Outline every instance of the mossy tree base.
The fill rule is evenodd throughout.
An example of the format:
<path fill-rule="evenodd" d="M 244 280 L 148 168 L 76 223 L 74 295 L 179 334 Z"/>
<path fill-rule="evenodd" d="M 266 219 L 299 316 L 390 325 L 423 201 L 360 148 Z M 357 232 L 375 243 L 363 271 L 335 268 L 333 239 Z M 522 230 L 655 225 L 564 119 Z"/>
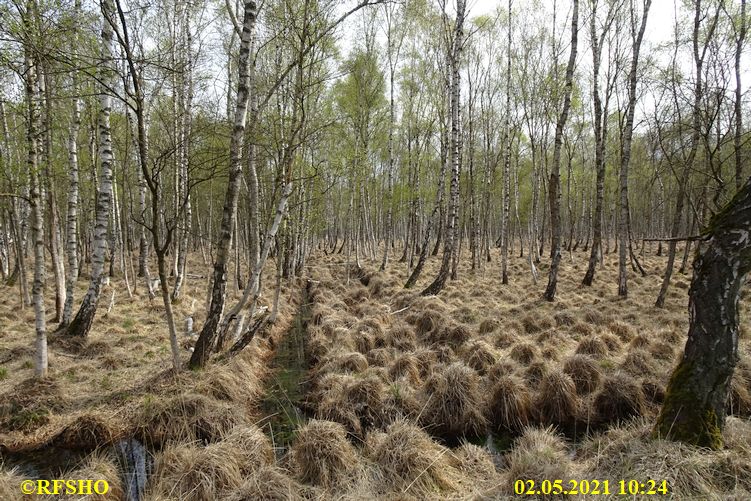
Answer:
<path fill-rule="evenodd" d="M 739 318 L 738 305 L 741 289 L 751 268 L 751 178 L 728 205 L 713 217 L 697 252 L 689 295 L 690 326 L 684 356 L 669 380 L 664 403 L 653 432 L 653 436 L 716 449 L 723 447 L 722 431 L 724 426 L 729 386 L 738 357 L 738 332 Z"/>
<path fill-rule="evenodd" d="M 666 398 L 653 432 L 653 438 L 660 438 L 678 441 L 713 449 L 720 449 L 724 445 L 722 434 L 723 421 L 712 407 L 699 405 L 700 397 L 687 382 L 690 378 L 691 364 L 683 359 L 672 375 L 666 393 Z"/>

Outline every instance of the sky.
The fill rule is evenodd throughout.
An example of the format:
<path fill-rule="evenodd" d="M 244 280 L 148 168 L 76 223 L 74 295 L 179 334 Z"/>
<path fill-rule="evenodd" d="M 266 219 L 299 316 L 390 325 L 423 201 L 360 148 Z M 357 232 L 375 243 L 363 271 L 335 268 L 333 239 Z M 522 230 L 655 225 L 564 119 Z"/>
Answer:
<path fill-rule="evenodd" d="M 659 43 L 668 40 L 672 37 L 672 29 L 674 21 L 674 2 L 671 0 L 653 0 L 650 10 L 645 38 L 653 43 Z M 468 0 L 467 3 L 468 14 L 472 17 L 492 12 L 499 6 L 507 6 L 507 0 Z M 529 0 L 512 0 L 512 6 L 522 4 Z M 580 1 L 580 17 L 584 7 Z M 568 4 L 567 0 L 563 0 L 562 4 Z M 547 0 L 552 4 L 552 0 Z"/>

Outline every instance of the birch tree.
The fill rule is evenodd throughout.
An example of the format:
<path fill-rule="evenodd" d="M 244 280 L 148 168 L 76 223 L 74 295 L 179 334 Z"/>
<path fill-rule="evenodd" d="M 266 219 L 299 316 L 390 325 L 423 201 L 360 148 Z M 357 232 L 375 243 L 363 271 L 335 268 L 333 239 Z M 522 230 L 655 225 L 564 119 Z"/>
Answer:
<path fill-rule="evenodd" d="M 88 334 L 94 319 L 101 291 L 105 257 L 109 231 L 109 218 L 112 201 L 112 187 L 113 157 L 110 118 L 112 107 L 111 89 L 116 76 L 113 63 L 113 40 L 114 6 L 111 0 L 102 0 L 100 3 L 102 18 L 99 72 L 98 77 L 101 83 L 99 91 L 98 132 L 98 150 L 100 164 L 99 185 L 96 201 L 96 216 L 93 235 L 91 262 L 91 277 L 88 290 L 77 313 L 66 329 L 66 335 L 82 337 Z"/>
<path fill-rule="evenodd" d="M 569 58 L 566 70 L 562 110 L 557 122 L 554 141 L 553 164 L 551 170 L 548 187 L 551 221 L 551 263 L 547 286 L 543 297 L 548 301 L 554 301 L 556 292 L 559 266 L 561 258 L 561 236 L 562 232 L 560 215 L 561 195 L 560 174 L 561 152 L 564 130 L 568 118 L 571 101 L 571 96 L 573 85 L 573 76 L 577 53 L 578 31 L 578 18 L 579 0 L 573 0 L 573 8 L 571 30 L 571 45 Z"/>

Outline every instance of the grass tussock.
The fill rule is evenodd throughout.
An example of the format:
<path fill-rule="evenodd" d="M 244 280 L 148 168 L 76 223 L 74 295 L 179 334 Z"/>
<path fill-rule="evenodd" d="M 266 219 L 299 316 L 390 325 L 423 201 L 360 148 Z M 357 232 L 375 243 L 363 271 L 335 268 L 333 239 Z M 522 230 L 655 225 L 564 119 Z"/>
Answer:
<path fill-rule="evenodd" d="M 508 457 L 508 468 L 505 475 L 505 480 L 499 489 L 505 494 L 513 494 L 513 484 L 516 479 L 534 480 L 536 485 L 541 485 L 543 480 L 555 481 L 557 479 L 577 478 L 574 465 L 568 455 L 565 441 L 550 428 L 527 428 L 522 435 L 515 442 L 512 450 Z"/>
<path fill-rule="evenodd" d="M 576 354 L 564 360 L 563 371 L 570 376 L 576 388 L 577 394 L 582 395 L 587 395 L 596 389 L 600 382 L 602 375 L 600 368 L 595 360 L 586 355 Z"/>
<path fill-rule="evenodd" d="M 6 500 L 19 499 L 24 499 L 19 496 L 21 482 L 27 478 L 18 470 L 14 468 L 6 468 L 4 465 L 0 464 L 0 499 Z"/>
<path fill-rule="evenodd" d="M 533 344 L 526 342 L 522 342 L 515 345 L 514 346 L 509 353 L 509 355 L 512 359 L 521 364 L 527 365 L 539 357 L 539 349 Z"/>
<path fill-rule="evenodd" d="M 108 454 L 97 451 L 87 457 L 82 466 L 62 476 L 66 479 L 82 479 L 105 480 L 108 484 L 108 491 L 105 495 L 91 494 L 86 498 L 95 501 L 103 501 L 117 499 L 125 499 L 125 486 L 123 483 L 116 459 Z M 63 501 L 73 501 L 81 498 L 81 495 L 62 495 L 56 499 Z M 14 499 L 15 497 L 2 498 L 5 499 Z"/>
<path fill-rule="evenodd" d="M 425 383 L 424 392 L 425 403 L 421 418 L 421 422 L 429 432 L 450 442 L 455 441 L 462 437 L 470 437 L 481 435 L 485 429 L 484 402 L 479 376 L 474 370 L 459 362 L 450 365 L 437 367 Z"/>
<path fill-rule="evenodd" d="M 493 366 L 497 359 L 499 358 L 497 352 L 485 341 L 477 339 L 469 342 L 464 345 L 459 352 L 462 359 L 467 365 L 475 370 L 481 375 L 485 375 L 490 367 Z"/>
<path fill-rule="evenodd" d="M 226 497 L 227 501 L 295 501 L 304 499 L 301 493 L 301 486 L 283 470 L 274 466 L 263 466 L 246 478 L 240 487 L 230 492 Z"/>
<path fill-rule="evenodd" d="M 589 355 L 596 359 L 601 358 L 607 354 L 609 350 L 607 344 L 597 336 L 588 336 L 581 340 L 578 345 L 575 352 L 576 354 Z"/>
<path fill-rule="evenodd" d="M 721 451 L 713 451 L 692 447 L 679 442 L 650 439 L 651 423 L 638 421 L 626 427 L 613 428 L 585 443 L 582 448 L 582 459 L 587 462 L 589 478 L 611 479 L 611 483 L 622 479 L 641 478 L 646 479 L 667 480 L 671 496 L 676 499 L 749 499 L 751 490 L 751 425 L 729 417 L 725 434 L 728 439 L 728 448 Z"/>
<path fill-rule="evenodd" d="M 595 396 L 593 404 L 598 420 L 606 424 L 621 422 L 640 415 L 644 412 L 645 402 L 642 387 L 628 374 L 621 372 L 616 372 L 605 377 L 601 388 Z"/>
<path fill-rule="evenodd" d="M 352 480 L 352 476 L 360 469 L 360 459 L 351 443 L 347 440 L 345 428 L 341 424 L 333 422 L 313 419 L 297 432 L 297 436 L 291 450 L 291 463 L 296 476 L 301 482 L 317 485 L 327 488 L 340 487 Z"/>
<path fill-rule="evenodd" d="M 459 486 L 460 476 L 458 469 L 461 463 L 449 449 L 434 442 L 427 433 L 417 426 L 404 421 L 398 421 L 389 426 L 386 432 L 371 438 L 369 458 L 377 465 L 379 473 L 382 477 L 382 488 L 387 492 L 402 492 L 424 498 L 429 497 L 443 491 L 455 490 Z"/>
<path fill-rule="evenodd" d="M 523 381 L 513 375 L 502 375 L 492 386 L 487 408 L 487 416 L 492 428 L 496 431 L 518 432 L 524 428 L 529 422 L 532 411 L 532 399 Z"/>
<path fill-rule="evenodd" d="M 218 441 L 234 427 L 243 421 L 243 416 L 237 406 L 215 400 L 203 395 L 190 393 L 176 396 L 171 398 L 161 399 L 147 396 L 142 403 L 140 415 L 137 419 L 136 435 L 145 443 L 156 446 L 161 446 L 171 441 L 176 442 L 182 441 L 187 442 L 196 441 L 209 443 Z"/>
<path fill-rule="evenodd" d="M 204 447 L 198 444 L 178 444 L 167 446 L 157 458 L 156 473 L 150 482 L 149 491 L 167 498 L 198 501 L 208 499 L 218 499 L 241 486 L 245 476 L 272 462 L 274 455 L 267 437 L 258 428 L 242 426 L 235 429 L 222 440 Z"/>
<path fill-rule="evenodd" d="M 542 378 L 535 402 L 535 408 L 540 422 L 545 425 L 551 425 L 566 429 L 570 429 L 578 417 L 580 404 L 577 394 L 575 384 L 569 375 L 556 369 L 550 371 Z"/>
<path fill-rule="evenodd" d="M 99 447 L 113 443 L 124 435 L 125 430 L 120 421 L 102 414 L 85 413 L 75 418 L 63 427 L 60 431 L 51 441 L 50 445 L 70 449 L 92 450 Z"/>

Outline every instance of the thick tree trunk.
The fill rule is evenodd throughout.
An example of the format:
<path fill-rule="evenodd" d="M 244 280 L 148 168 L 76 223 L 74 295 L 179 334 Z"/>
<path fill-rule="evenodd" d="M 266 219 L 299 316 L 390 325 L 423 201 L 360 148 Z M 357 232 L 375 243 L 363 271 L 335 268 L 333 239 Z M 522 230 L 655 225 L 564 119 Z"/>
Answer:
<path fill-rule="evenodd" d="M 689 291 L 689 305 L 690 323 L 684 355 L 671 377 L 666 392 L 666 397 L 654 429 L 655 436 L 720 450 L 723 445 L 722 432 L 724 426 L 729 385 L 738 357 L 739 317 L 738 304 L 742 287 L 751 268 L 751 240 L 748 235 L 751 224 L 751 180 L 749 180 L 728 205 L 711 220 L 704 241 L 700 241 L 693 267 L 694 273 Z"/>
<path fill-rule="evenodd" d="M 213 272 L 213 285 L 210 305 L 206 320 L 198 339 L 189 364 L 191 368 L 200 368 L 204 366 L 210 355 L 224 308 L 231 237 L 235 223 L 242 170 L 242 154 L 250 88 L 250 52 L 256 20 L 256 1 L 246 0 L 244 4 L 244 15 L 238 63 L 238 82 L 234 126 L 230 143 L 230 169 L 215 262 Z"/>

